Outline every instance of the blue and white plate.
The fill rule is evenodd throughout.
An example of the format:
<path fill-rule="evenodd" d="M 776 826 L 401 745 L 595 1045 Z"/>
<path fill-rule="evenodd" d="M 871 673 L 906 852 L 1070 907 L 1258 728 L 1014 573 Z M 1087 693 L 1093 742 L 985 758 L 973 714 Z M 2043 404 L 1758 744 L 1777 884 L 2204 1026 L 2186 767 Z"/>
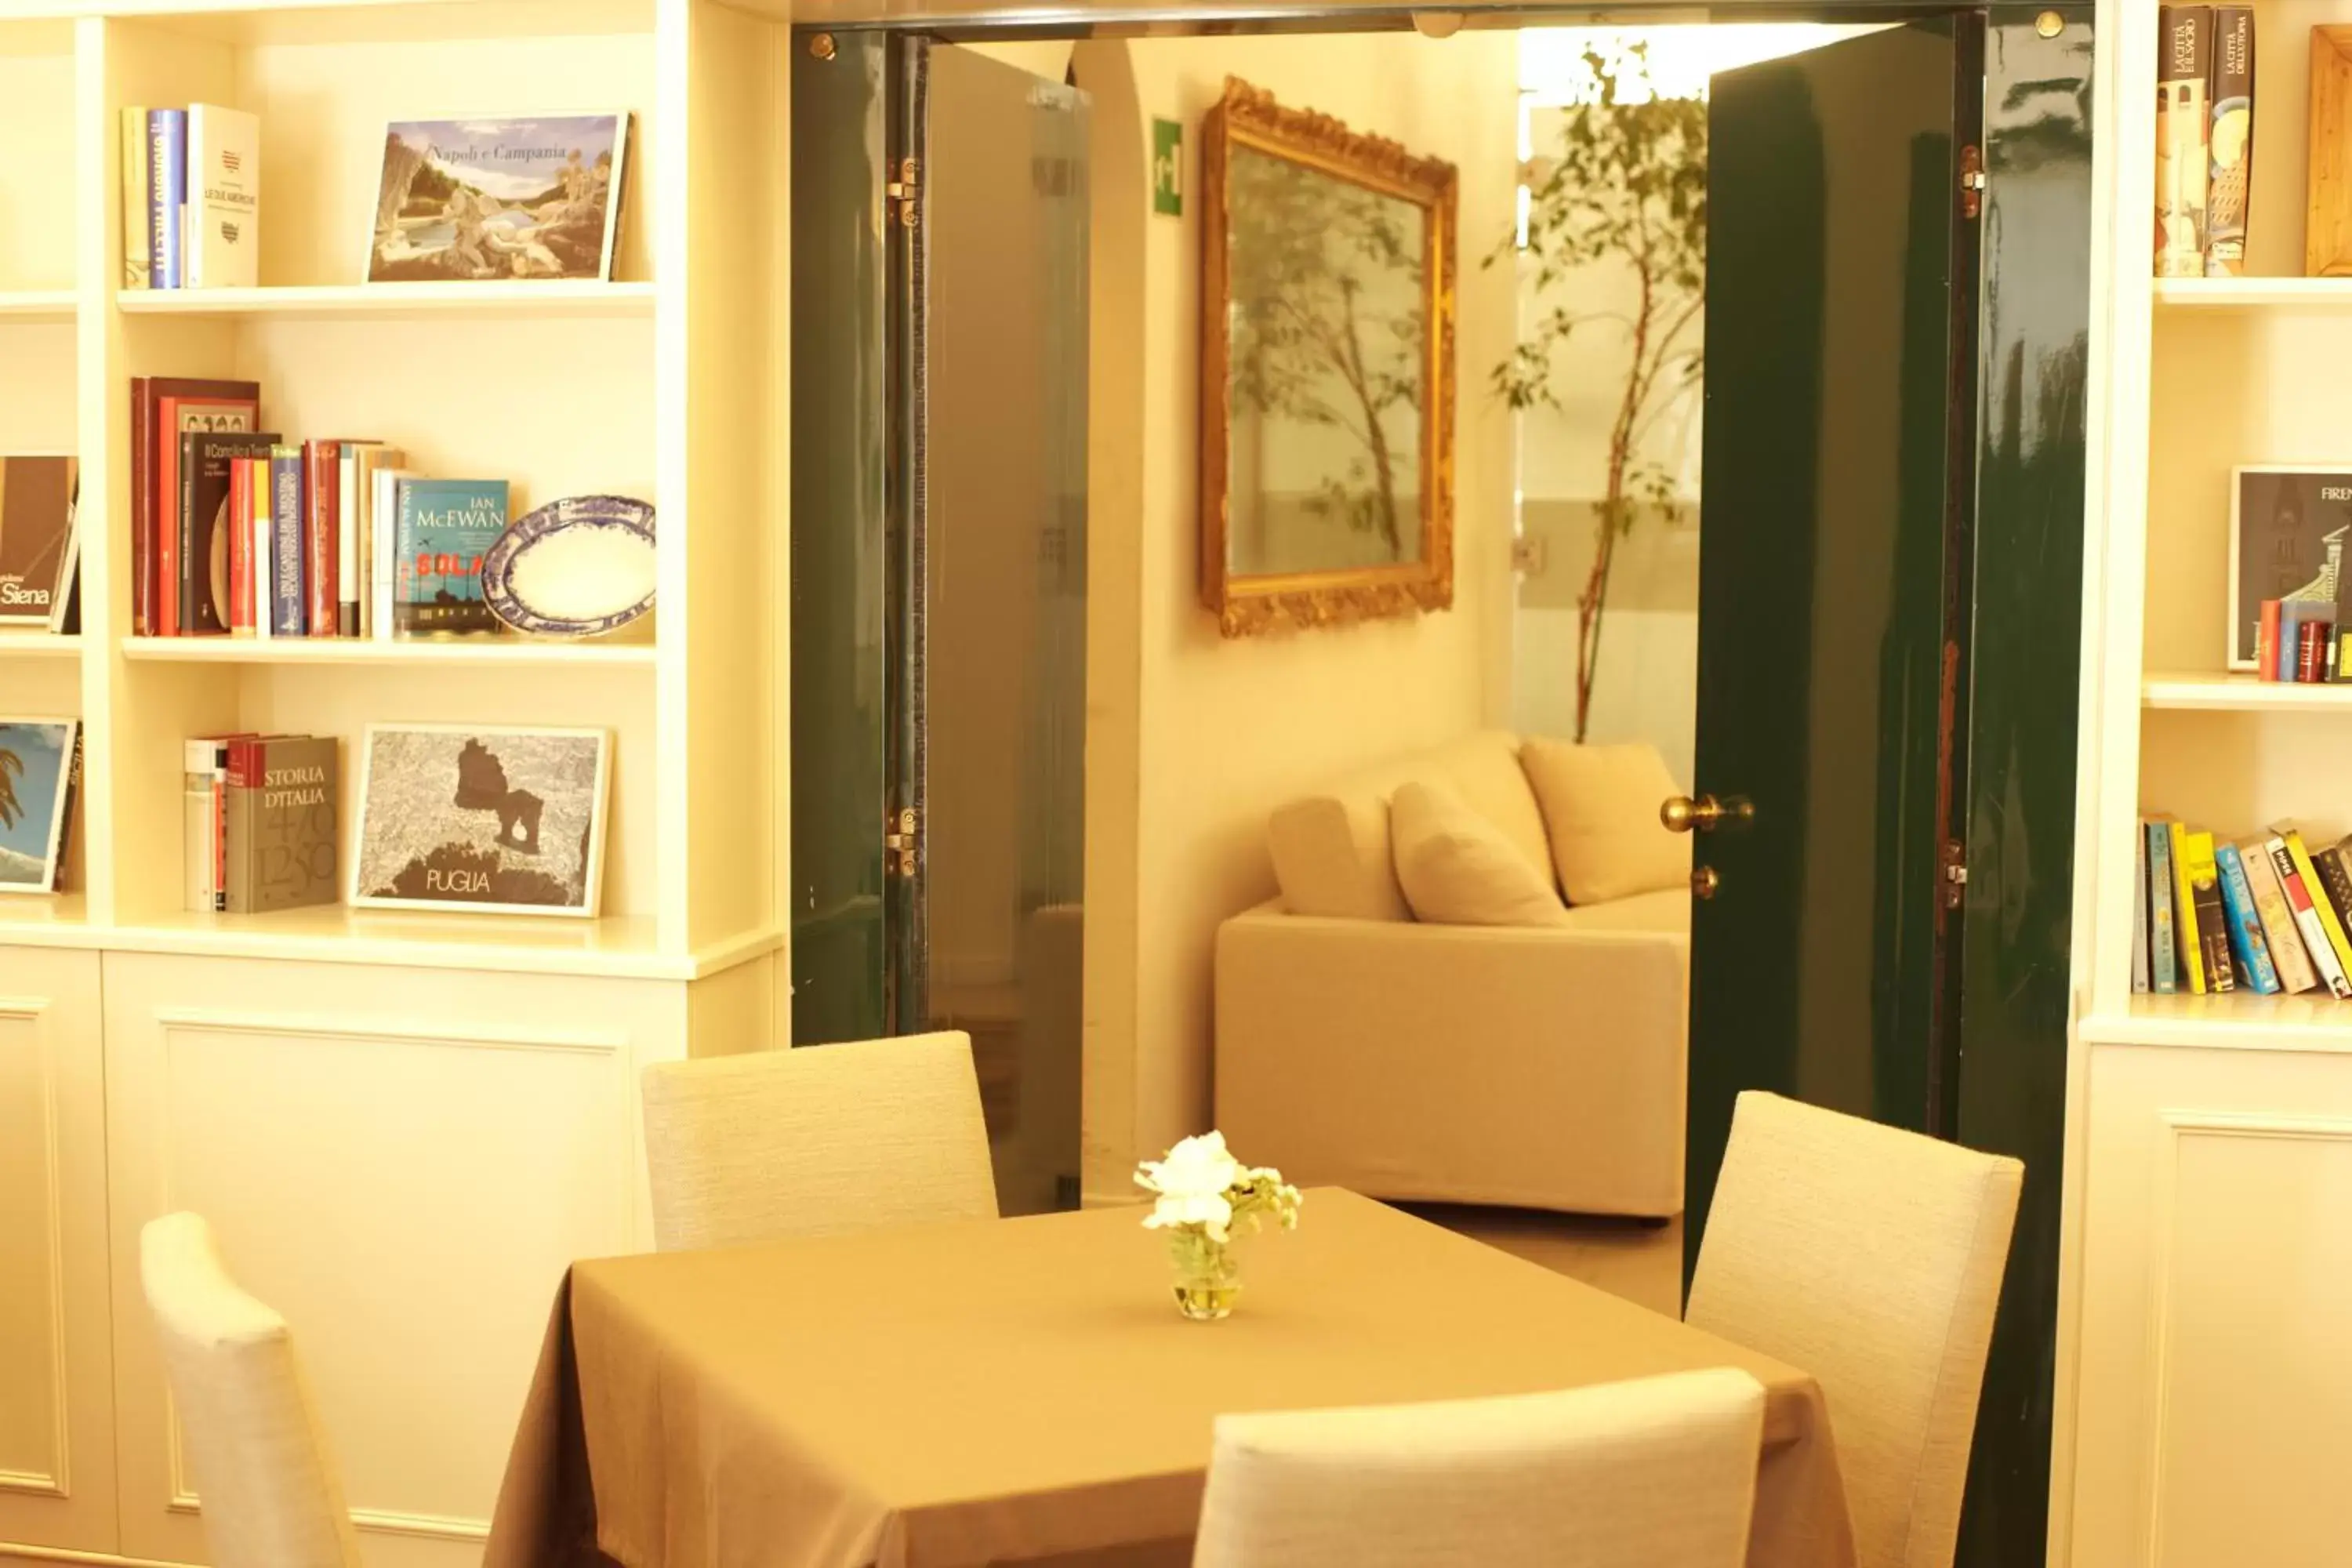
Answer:
<path fill-rule="evenodd" d="M 498 618 L 520 632 L 581 638 L 608 633 L 643 617 L 652 607 L 657 574 L 654 509 L 644 501 L 609 494 L 562 498 L 536 509 L 513 523 L 491 548 L 483 565 L 485 596 Z"/>

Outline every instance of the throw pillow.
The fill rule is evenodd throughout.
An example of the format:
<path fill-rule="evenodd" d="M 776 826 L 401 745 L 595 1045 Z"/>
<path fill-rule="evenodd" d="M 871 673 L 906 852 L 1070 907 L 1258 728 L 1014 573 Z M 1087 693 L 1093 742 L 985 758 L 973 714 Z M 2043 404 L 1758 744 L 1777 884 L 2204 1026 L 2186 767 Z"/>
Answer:
<path fill-rule="evenodd" d="M 1537 738 L 1525 743 L 1520 756 L 1544 817 L 1556 870 L 1570 904 L 1583 905 L 1688 886 L 1691 860 L 1687 840 L 1665 828 L 1658 815 L 1663 801 L 1680 793 L 1660 753 L 1648 744 L 1583 745 Z"/>
<path fill-rule="evenodd" d="M 1391 801 L 1391 835 L 1395 868 L 1406 899 L 1417 920 L 1434 923 L 1517 926 L 1557 924 L 1567 919 L 1567 911 L 1540 872 L 1501 830 L 1481 817 L 1449 789 L 1411 781 L 1399 786 Z"/>

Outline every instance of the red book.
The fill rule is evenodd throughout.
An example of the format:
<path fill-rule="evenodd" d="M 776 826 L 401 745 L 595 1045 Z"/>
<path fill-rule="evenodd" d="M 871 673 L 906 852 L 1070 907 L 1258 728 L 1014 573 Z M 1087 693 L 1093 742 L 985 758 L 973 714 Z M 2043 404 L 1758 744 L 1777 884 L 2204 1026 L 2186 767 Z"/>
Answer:
<path fill-rule="evenodd" d="M 254 629 L 254 601 L 251 552 L 252 531 L 250 523 L 255 459 L 237 457 L 230 460 L 228 502 L 228 558 L 229 578 L 228 631 L 233 636 L 252 636 Z"/>
<path fill-rule="evenodd" d="M 2297 628 L 2295 678 L 2298 682 L 2312 683 L 2321 682 L 2326 679 L 2326 649 L 2333 634 L 2332 624 L 2323 621 L 2314 620 L 2301 623 Z"/>
<path fill-rule="evenodd" d="M 342 439 L 315 439 L 304 443 L 303 468 L 305 486 L 303 532 L 306 613 L 309 636 L 334 637 L 338 630 L 340 461 Z"/>
<path fill-rule="evenodd" d="M 2256 658 L 2259 679 L 2264 681 L 2277 680 L 2281 607 L 2279 600 L 2270 599 L 2261 603 Z"/>
<path fill-rule="evenodd" d="M 207 427 L 205 421 L 220 419 L 220 409 L 243 407 L 246 423 L 210 426 L 218 428 L 255 428 L 257 425 L 258 385 L 254 382 L 171 377 L 136 377 L 131 381 L 131 526 L 133 632 L 143 637 L 176 633 L 176 560 L 173 573 L 174 616 L 167 623 L 161 614 L 163 535 L 168 531 L 176 544 L 177 529 L 163 530 L 163 521 L 176 521 L 178 436 L 184 430 Z"/>

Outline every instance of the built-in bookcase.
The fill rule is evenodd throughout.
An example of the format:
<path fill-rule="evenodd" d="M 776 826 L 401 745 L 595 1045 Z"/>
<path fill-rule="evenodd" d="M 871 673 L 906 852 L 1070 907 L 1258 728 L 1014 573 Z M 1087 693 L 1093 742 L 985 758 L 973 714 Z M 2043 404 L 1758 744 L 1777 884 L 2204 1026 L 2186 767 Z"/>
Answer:
<path fill-rule="evenodd" d="M 2308 138 L 2309 28 L 2352 18 L 2347 0 L 2273 0 L 2257 5 L 2257 89 L 2248 276 L 2235 279 L 2148 279 L 2145 217 L 2131 193 L 2153 190 L 2154 107 L 2154 29 L 2130 28 L 2115 39 L 2115 80 L 2126 84 L 2116 157 L 2118 220 L 2113 233 L 2111 451 L 2104 570 L 2091 573 L 2095 623 L 2105 625 L 2095 735 L 2098 760 L 2096 947 L 2084 1032 L 2091 1039 L 2221 1045 L 2287 1035 L 2352 1047 L 2352 1005 L 2285 998 L 2132 995 L 2128 990 L 2134 822 L 2139 810 L 2162 810 L 2232 836 L 2288 816 L 2331 838 L 2352 829 L 2352 686 L 2269 685 L 2228 670 L 2226 645 L 2231 467 L 2254 462 L 2352 463 L 2352 402 L 2340 390 L 2352 358 L 2352 279 L 2303 278 Z"/>
<path fill-rule="evenodd" d="M 774 659 L 782 626 L 782 324 L 771 285 L 783 274 L 782 26 L 698 0 L 517 0 L 289 5 L 126 0 L 0 26 L 0 448 L 77 451 L 83 461 L 84 608 L 79 638 L 0 634 L 0 710 L 78 713 L 86 720 L 87 782 L 75 831 L 77 895 L 54 901 L 0 900 L 0 939 L 267 956 L 353 958 L 685 978 L 777 942 L 779 862 Z M 507 479 L 513 514 L 562 495 L 609 490 L 653 500 L 661 536 L 656 629 L 635 645 L 520 640 L 427 644 L 131 637 L 129 609 L 129 381 L 139 374 L 242 377 L 261 383 L 265 427 L 300 437 L 380 437 L 434 475 Z M 360 737 L 371 721 L 604 725 L 617 735 L 601 921 L 389 917 L 328 910 L 248 918 L 181 910 L 181 744 L 187 736 L 240 729 L 344 736 L 345 856 L 352 850 Z M 368 286 L 362 281 L 385 123 L 397 118 L 620 110 L 632 115 L 614 281 Z M 265 180 L 257 289 L 143 291 L 121 289 L 121 110 L 200 100 L 258 115 Z"/>

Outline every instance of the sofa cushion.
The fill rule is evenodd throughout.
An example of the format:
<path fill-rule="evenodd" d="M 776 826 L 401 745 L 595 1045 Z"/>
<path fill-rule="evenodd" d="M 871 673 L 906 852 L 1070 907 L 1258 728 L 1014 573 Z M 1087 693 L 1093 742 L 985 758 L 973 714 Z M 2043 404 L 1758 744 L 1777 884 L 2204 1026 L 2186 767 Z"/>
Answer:
<path fill-rule="evenodd" d="M 1687 886 L 1691 862 L 1687 839 L 1666 829 L 1658 816 L 1662 802 L 1679 792 L 1659 752 L 1648 744 L 1582 745 L 1541 739 L 1527 742 L 1520 755 L 1549 832 L 1552 861 L 1570 902 L 1581 906 Z"/>
<path fill-rule="evenodd" d="M 1688 936 L 1691 921 L 1691 895 L 1686 888 L 1678 888 L 1571 908 L 1561 923 L 1580 931 L 1655 932 Z"/>
<path fill-rule="evenodd" d="M 1568 912 L 1544 876 L 1504 834 L 1445 786 L 1410 780 L 1398 787 L 1391 803 L 1391 841 L 1399 880 L 1414 916 L 1423 922 L 1489 926 L 1553 926 L 1568 919 Z"/>
<path fill-rule="evenodd" d="M 1491 731 L 1474 733 L 1435 752 L 1398 759 L 1356 774 L 1339 784 L 1286 805 L 1272 815 L 1268 830 L 1269 849 L 1285 905 L 1293 913 L 1318 917 L 1402 921 L 1412 918 L 1397 879 L 1391 846 L 1390 801 L 1399 784 L 1411 780 L 1444 784 L 1504 835 L 1549 882 L 1552 864 L 1541 813 L 1517 756 L 1518 740 L 1507 731 Z"/>

